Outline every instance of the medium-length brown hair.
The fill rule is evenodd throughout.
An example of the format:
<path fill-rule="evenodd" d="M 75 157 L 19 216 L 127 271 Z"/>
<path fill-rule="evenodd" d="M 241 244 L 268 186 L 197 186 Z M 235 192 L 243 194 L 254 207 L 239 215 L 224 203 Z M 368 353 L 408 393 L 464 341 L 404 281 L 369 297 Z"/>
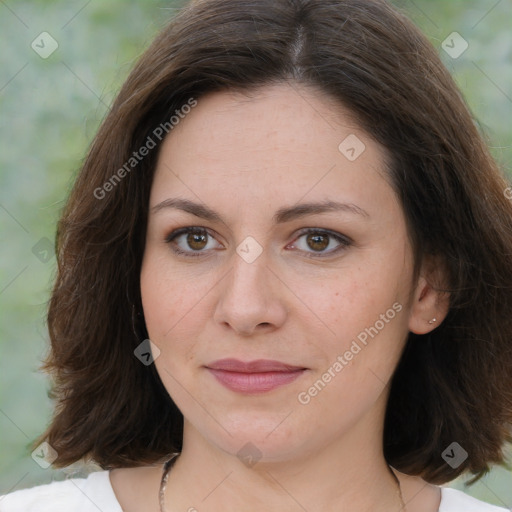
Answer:
<path fill-rule="evenodd" d="M 512 205 L 503 194 L 508 184 L 490 155 L 457 88 L 432 45 L 405 16 L 382 0 L 204 0 L 187 5 L 156 38 L 129 75 L 92 144 L 64 210 L 57 231 L 58 272 L 49 305 L 48 322 L 52 349 L 44 367 L 54 375 L 55 416 L 43 436 L 58 453 L 57 468 L 90 457 L 104 468 L 141 465 L 159 461 L 182 448 L 183 417 L 164 388 L 153 365 L 145 366 L 133 354 L 146 335 L 140 295 L 140 270 L 145 241 L 149 194 L 160 141 L 154 132 L 160 125 L 171 129 L 169 120 L 208 92 L 227 90 L 246 91 L 268 84 L 284 83 L 309 85 L 349 109 L 369 136 L 389 150 L 388 179 L 401 202 L 414 252 L 416 272 L 426 257 L 435 256 L 445 270 L 446 289 L 450 292 L 450 310 L 444 322 L 428 335 L 409 335 L 403 354 L 392 379 L 383 440 L 386 461 L 400 471 L 440 485 L 467 471 L 479 478 L 495 463 L 504 464 L 504 446 L 512 440 Z M 459 467 L 452 468 L 441 455 L 455 441 L 469 454 Z M 147 144 L 150 136 L 156 146 L 143 157 L 134 153 Z"/>

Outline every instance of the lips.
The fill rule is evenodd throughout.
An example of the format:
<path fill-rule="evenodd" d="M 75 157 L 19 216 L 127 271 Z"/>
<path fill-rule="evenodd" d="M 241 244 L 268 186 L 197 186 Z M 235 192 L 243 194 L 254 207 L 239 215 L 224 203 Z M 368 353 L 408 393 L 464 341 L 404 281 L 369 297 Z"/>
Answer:
<path fill-rule="evenodd" d="M 303 367 L 288 364 L 272 360 L 257 360 L 246 362 L 234 359 L 221 359 L 205 366 L 210 372 L 219 382 L 232 391 L 243 393 L 261 393 L 270 391 L 276 388 L 292 382 L 303 374 L 307 369 Z"/>
<path fill-rule="evenodd" d="M 242 373 L 282 372 L 287 372 L 299 370 L 303 370 L 305 368 L 271 360 L 263 360 L 263 359 L 246 362 L 240 361 L 236 359 L 222 359 L 206 365 L 211 369 L 228 371 Z"/>

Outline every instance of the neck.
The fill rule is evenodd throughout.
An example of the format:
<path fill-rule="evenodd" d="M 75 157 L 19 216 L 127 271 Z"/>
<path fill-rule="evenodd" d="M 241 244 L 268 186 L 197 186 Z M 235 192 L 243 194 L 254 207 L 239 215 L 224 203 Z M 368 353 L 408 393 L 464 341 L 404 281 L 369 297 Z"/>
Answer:
<path fill-rule="evenodd" d="M 341 439 L 310 452 L 304 451 L 292 458 L 270 461 L 263 457 L 253 465 L 243 463 L 236 455 L 220 450 L 203 438 L 190 424 L 186 424 L 182 453 L 173 465 L 165 494 L 168 512 L 176 510 L 236 510 L 240 512 L 252 511 L 256 509 L 275 510 L 306 510 L 310 512 L 350 510 L 365 511 L 403 511 L 397 482 L 383 456 L 379 433 L 373 436 L 360 425 Z"/>

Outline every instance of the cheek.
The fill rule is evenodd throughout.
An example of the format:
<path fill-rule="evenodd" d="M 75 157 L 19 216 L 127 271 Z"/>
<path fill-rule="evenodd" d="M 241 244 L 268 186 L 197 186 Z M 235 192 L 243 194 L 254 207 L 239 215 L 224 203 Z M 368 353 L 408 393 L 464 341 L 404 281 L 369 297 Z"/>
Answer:
<path fill-rule="evenodd" d="M 146 326 L 149 338 L 160 349 L 160 355 L 155 361 L 158 372 L 168 389 L 173 388 L 172 382 L 166 382 L 169 378 L 167 374 L 181 374 L 190 362 L 194 360 L 196 349 L 196 341 L 199 336 L 199 331 L 205 323 L 203 319 L 207 314 L 206 308 L 208 304 L 203 299 L 212 285 L 206 275 L 203 279 L 195 279 L 186 269 L 178 271 L 170 265 L 167 255 L 161 251 L 150 247 L 145 254 L 142 266 L 140 280 L 142 302 Z"/>
<path fill-rule="evenodd" d="M 405 291 L 400 283 L 402 270 L 389 265 L 367 262 L 364 266 L 350 267 L 334 272 L 313 285 L 312 280 L 297 279 L 294 284 L 296 295 L 301 298 L 308 307 L 316 324 L 320 322 L 324 325 L 322 331 L 329 340 L 338 340 L 342 338 L 352 337 L 365 328 L 373 325 L 395 302 L 402 303 L 405 296 Z"/>
<path fill-rule="evenodd" d="M 140 285 L 141 287 L 141 295 L 144 317 L 149 336 L 152 341 L 157 342 L 162 339 L 165 333 L 169 328 L 167 325 L 166 314 L 169 310 L 170 300 L 169 295 L 165 293 L 165 289 L 157 267 L 150 258 L 145 258 L 142 268 Z"/>
<path fill-rule="evenodd" d="M 148 333 L 151 340 L 161 348 L 165 339 L 177 323 L 179 311 L 184 308 L 183 301 L 183 294 L 179 293 L 180 287 L 173 285 L 169 278 L 169 272 L 164 263 L 163 258 L 157 256 L 150 248 L 145 254 L 142 266 L 140 279 L 141 295 L 145 321 Z"/>
<path fill-rule="evenodd" d="M 335 374 L 341 376 L 334 380 L 343 386 L 358 387 L 369 377 L 376 376 L 386 382 L 396 366 L 408 332 L 406 299 L 408 290 L 403 280 L 407 271 L 401 263 L 404 258 L 397 255 L 394 259 L 384 258 L 373 261 L 366 259 L 364 264 L 352 267 L 345 272 L 339 272 L 331 279 L 325 279 L 321 287 L 312 288 L 302 285 L 298 291 L 298 296 L 307 297 L 307 303 L 312 305 L 316 325 L 321 318 L 322 329 L 314 337 L 316 346 L 322 350 L 325 368 L 318 366 L 317 371 L 325 371 L 336 362 L 338 356 L 342 356 L 343 371 Z"/>
<path fill-rule="evenodd" d="M 155 247 L 150 243 L 146 249 L 142 265 L 140 279 L 140 285 L 142 302 L 147 329 L 151 339 L 158 343 L 163 342 L 167 336 L 187 320 L 186 312 L 192 309 L 197 299 L 198 287 L 191 285 L 190 277 L 186 272 L 178 271 L 171 266 L 167 255 L 161 247 Z"/>

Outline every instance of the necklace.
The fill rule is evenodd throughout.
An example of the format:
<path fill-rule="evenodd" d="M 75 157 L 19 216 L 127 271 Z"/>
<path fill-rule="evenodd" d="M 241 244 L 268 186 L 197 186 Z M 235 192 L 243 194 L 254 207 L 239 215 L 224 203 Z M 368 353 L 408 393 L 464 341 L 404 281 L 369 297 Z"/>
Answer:
<path fill-rule="evenodd" d="M 169 475 L 170 470 L 174 463 L 179 453 L 174 453 L 169 460 L 164 463 L 163 469 L 163 473 L 160 485 L 159 494 L 160 512 L 166 512 L 165 505 L 165 492 Z"/>
<path fill-rule="evenodd" d="M 162 476 L 159 493 L 160 512 L 166 512 L 165 503 L 165 492 L 167 485 L 170 470 L 176 460 L 179 453 L 174 453 L 169 460 L 164 463 Z M 400 483 L 397 477 L 388 464 L 389 470 L 395 481 L 397 485 L 397 494 L 400 500 L 401 505 L 400 512 L 406 512 L 406 508 L 401 489 Z"/>
<path fill-rule="evenodd" d="M 395 481 L 397 485 L 397 494 L 399 498 L 401 506 L 400 511 L 398 512 L 407 512 L 406 506 L 403 497 L 400 483 L 397 477 L 391 468 L 388 464 L 388 468 Z"/>

